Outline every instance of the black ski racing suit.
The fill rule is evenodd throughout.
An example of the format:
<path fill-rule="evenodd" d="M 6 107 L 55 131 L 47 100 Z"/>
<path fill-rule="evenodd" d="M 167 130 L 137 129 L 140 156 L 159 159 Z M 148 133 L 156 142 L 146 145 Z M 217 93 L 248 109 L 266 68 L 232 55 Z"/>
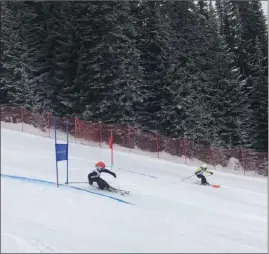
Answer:
<path fill-rule="evenodd" d="M 96 182 L 99 188 L 103 190 L 103 189 L 107 189 L 110 188 L 110 185 L 104 180 L 100 177 L 101 173 L 108 173 L 112 175 L 112 176 L 116 178 L 116 174 L 107 169 L 99 169 L 95 168 L 89 175 L 88 173 L 88 180 L 90 185 L 92 185 L 94 181 L 95 182 Z"/>

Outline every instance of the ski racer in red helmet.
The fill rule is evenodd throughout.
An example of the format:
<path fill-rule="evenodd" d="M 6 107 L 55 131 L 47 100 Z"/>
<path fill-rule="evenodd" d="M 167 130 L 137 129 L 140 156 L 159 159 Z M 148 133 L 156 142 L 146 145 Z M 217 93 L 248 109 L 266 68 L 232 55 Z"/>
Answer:
<path fill-rule="evenodd" d="M 109 189 L 111 187 L 105 180 L 100 177 L 101 175 L 101 173 L 108 173 L 112 175 L 112 176 L 116 178 L 116 174 L 113 172 L 105 168 L 106 167 L 104 162 L 100 161 L 96 163 L 95 168 L 89 175 L 88 173 L 88 180 L 90 185 L 92 185 L 94 181 L 95 182 L 96 182 L 99 188 L 103 190 L 105 189 Z"/>

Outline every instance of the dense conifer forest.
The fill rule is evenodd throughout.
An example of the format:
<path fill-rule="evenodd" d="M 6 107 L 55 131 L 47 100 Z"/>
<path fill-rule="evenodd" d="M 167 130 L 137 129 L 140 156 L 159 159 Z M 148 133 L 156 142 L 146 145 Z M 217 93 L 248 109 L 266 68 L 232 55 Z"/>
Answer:
<path fill-rule="evenodd" d="M 176 138 L 184 137 L 196 142 L 207 142 L 216 146 L 233 147 L 240 145 L 263 152 L 268 150 L 268 38 L 267 23 L 259 1 L 229 1 L 219 0 L 214 2 L 208 1 L 69 1 L 56 2 L 38 1 L 23 1 L 1 2 L 1 70 L 0 99 L 2 104 L 21 105 L 36 112 L 51 112 L 57 116 L 75 116 L 90 122 L 101 121 L 105 123 L 126 124 L 163 135 Z"/>

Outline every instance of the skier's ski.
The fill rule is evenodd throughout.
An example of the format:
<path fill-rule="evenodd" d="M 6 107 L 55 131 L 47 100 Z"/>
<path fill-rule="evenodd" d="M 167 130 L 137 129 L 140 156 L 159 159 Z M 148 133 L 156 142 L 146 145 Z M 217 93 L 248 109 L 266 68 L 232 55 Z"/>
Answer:
<path fill-rule="evenodd" d="M 205 185 L 200 183 L 201 182 L 196 182 L 193 184 L 197 184 L 203 186 L 207 186 L 215 188 L 220 188 L 220 185 L 214 184 L 209 184 Z"/>
<path fill-rule="evenodd" d="M 130 195 L 130 191 L 123 190 L 114 188 L 115 187 L 109 187 L 111 188 L 107 189 L 107 191 L 118 193 L 124 196 L 125 195 Z"/>
<path fill-rule="evenodd" d="M 125 195 L 130 195 L 130 191 L 129 191 L 118 189 L 115 188 L 110 186 L 110 187 L 111 188 L 102 190 L 105 191 L 112 192 L 120 194 L 124 196 Z M 99 187 L 94 185 L 90 185 L 90 187 L 93 187 L 98 189 L 98 190 L 102 191 Z"/>
<path fill-rule="evenodd" d="M 116 193 L 120 194 L 124 196 L 125 195 L 130 195 L 130 191 L 123 190 L 115 188 L 110 186 L 110 188 L 109 189 L 105 189 L 103 190 L 98 187 L 99 186 L 97 186 L 93 184 L 91 185 L 90 186 L 88 182 L 69 182 L 69 184 L 84 184 L 84 183 L 88 185 L 90 189 L 91 188 L 95 188 L 101 191 L 107 191 Z M 67 184 L 66 181 L 65 184 Z"/>

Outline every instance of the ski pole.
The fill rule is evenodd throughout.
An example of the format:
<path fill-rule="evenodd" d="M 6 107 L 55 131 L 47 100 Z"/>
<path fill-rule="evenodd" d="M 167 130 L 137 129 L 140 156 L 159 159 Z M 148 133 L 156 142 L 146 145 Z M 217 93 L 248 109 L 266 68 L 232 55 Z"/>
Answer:
<path fill-rule="evenodd" d="M 189 178 L 190 178 L 196 174 L 194 174 L 190 176 L 183 179 L 181 180 L 183 181 Z"/>

